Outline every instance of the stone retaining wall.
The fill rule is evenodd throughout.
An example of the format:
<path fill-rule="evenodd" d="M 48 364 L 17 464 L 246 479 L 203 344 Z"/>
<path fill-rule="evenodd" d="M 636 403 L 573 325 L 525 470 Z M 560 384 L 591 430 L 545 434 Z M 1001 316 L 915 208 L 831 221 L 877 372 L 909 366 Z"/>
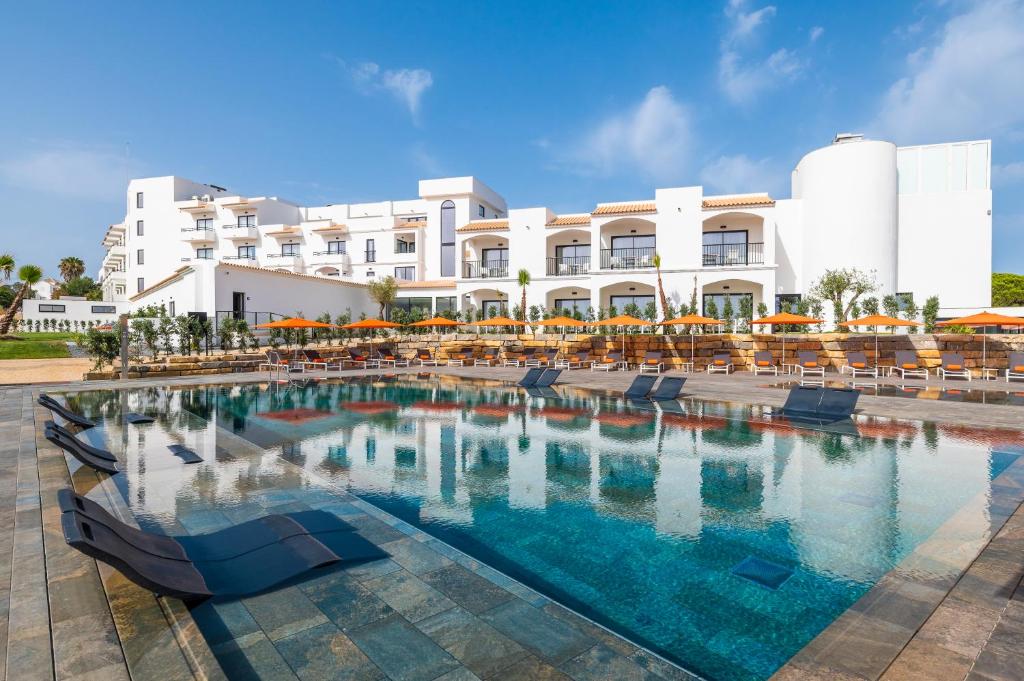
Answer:
<path fill-rule="evenodd" d="M 592 356 L 602 356 L 611 350 L 620 351 L 623 341 L 621 336 L 553 335 L 497 335 L 481 337 L 471 334 L 447 334 L 378 340 L 375 345 L 389 345 L 402 356 L 411 357 L 418 348 L 430 348 L 439 360 L 444 360 L 464 347 L 473 347 L 477 355 L 485 348 L 558 348 L 561 354 L 587 350 Z M 981 335 L 882 335 L 878 337 L 879 365 L 892 365 L 895 351 L 908 350 L 916 352 L 926 366 L 932 368 L 939 366 L 941 352 L 958 352 L 964 356 L 966 365 L 977 375 L 982 365 L 983 339 Z M 129 369 L 128 378 L 222 374 L 255 371 L 265 354 L 261 353 L 234 353 L 206 356 L 173 356 L 152 362 L 133 363 Z M 783 341 L 781 336 L 738 334 L 696 336 L 692 338 L 696 370 L 702 370 L 716 352 L 729 352 L 738 369 L 750 368 L 755 350 L 771 350 L 777 360 L 782 357 Z M 864 351 L 873 362 L 876 349 L 874 335 L 822 334 L 792 334 L 785 337 L 785 362 L 794 362 L 798 351 L 809 350 L 817 353 L 821 364 L 836 370 L 845 363 L 845 354 L 850 351 Z M 648 350 L 662 351 L 667 368 L 674 368 L 689 360 L 691 355 L 691 336 L 636 335 L 625 337 L 626 358 L 633 363 L 639 363 Z M 1024 335 L 988 335 L 985 366 L 1001 369 L 1007 368 L 1009 352 L 1024 352 Z M 87 372 L 84 380 L 104 380 L 118 377 L 114 369 Z M 314 346 L 326 357 L 337 354 L 342 346 Z M 369 347 L 369 342 L 350 341 L 347 347 Z"/>

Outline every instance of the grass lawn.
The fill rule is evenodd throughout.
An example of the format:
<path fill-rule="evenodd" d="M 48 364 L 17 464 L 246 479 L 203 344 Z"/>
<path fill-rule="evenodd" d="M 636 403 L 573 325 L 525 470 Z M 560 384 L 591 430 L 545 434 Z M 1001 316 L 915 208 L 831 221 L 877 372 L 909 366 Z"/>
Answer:
<path fill-rule="evenodd" d="M 66 332 L 25 332 L 12 330 L 11 334 L 25 340 L 74 340 L 77 334 Z"/>
<path fill-rule="evenodd" d="M 0 360 L 13 359 L 36 359 L 65 358 L 71 356 L 67 346 L 62 340 L 23 340 L 17 341 L 5 340 L 0 342 Z"/>

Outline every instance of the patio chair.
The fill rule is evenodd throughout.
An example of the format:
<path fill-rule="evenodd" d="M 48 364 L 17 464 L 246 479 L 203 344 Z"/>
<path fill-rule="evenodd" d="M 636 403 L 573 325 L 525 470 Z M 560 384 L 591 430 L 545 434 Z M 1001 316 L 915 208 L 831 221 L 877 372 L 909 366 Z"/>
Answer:
<path fill-rule="evenodd" d="M 771 351 L 755 351 L 752 369 L 755 376 L 762 374 L 767 374 L 778 375 L 778 367 L 775 363 Z"/>
<path fill-rule="evenodd" d="M 95 427 L 95 423 L 71 411 L 66 407 L 55 400 L 50 396 L 44 393 L 40 395 L 37 401 L 38 404 L 48 409 L 51 413 L 55 413 L 65 420 L 83 429 Z"/>
<path fill-rule="evenodd" d="M 797 354 L 797 362 L 794 366 L 801 375 L 801 376 L 816 375 L 823 377 L 825 372 L 824 367 L 819 364 L 817 356 L 813 351 L 799 351 Z"/>
<path fill-rule="evenodd" d="M 928 379 L 928 370 L 922 365 L 917 356 L 913 351 L 895 351 L 895 365 L 892 370 L 897 372 L 901 378 L 914 377 Z"/>
<path fill-rule="evenodd" d="M 525 367 L 536 366 L 551 367 L 556 359 L 558 353 L 558 349 L 546 349 L 539 355 L 534 354 L 534 355 L 526 360 Z"/>
<path fill-rule="evenodd" d="M 859 376 L 866 376 L 878 378 L 878 367 L 869 365 L 867 357 L 864 352 L 851 351 L 846 354 L 846 364 L 840 367 L 840 374 L 849 372 L 855 378 Z"/>
<path fill-rule="evenodd" d="M 305 359 L 299 363 L 305 368 L 310 367 L 316 369 L 322 369 L 329 372 L 332 368 L 340 370 L 342 366 L 342 362 L 336 358 L 324 358 L 316 349 L 307 349 L 302 351 Z"/>
<path fill-rule="evenodd" d="M 115 462 L 94 454 L 77 438 L 66 436 L 55 430 L 49 428 L 44 431 L 44 437 L 64 451 L 70 454 L 81 463 L 95 470 L 113 475 L 119 472 Z"/>
<path fill-rule="evenodd" d="M 554 367 L 569 370 L 576 368 L 581 368 L 586 364 L 589 357 L 589 353 L 585 351 L 578 351 L 562 358 L 556 361 Z"/>
<path fill-rule="evenodd" d="M 654 392 L 650 394 L 650 399 L 657 401 L 668 401 L 677 399 L 687 378 L 685 377 L 668 376 L 663 378 Z"/>
<path fill-rule="evenodd" d="M 505 349 L 502 354 L 501 359 L 502 366 L 507 367 L 513 366 L 518 367 L 522 365 L 523 360 L 523 352 L 520 350 Z"/>
<path fill-rule="evenodd" d="M 498 361 L 499 352 L 497 348 L 486 347 L 482 352 L 481 355 L 474 360 L 474 366 L 485 366 L 490 367 L 495 365 Z"/>
<path fill-rule="evenodd" d="M 633 381 L 623 394 L 627 399 L 642 399 L 647 398 L 656 382 L 658 377 L 644 374 L 640 374 L 635 377 Z"/>
<path fill-rule="evenodd" d="M 463 347 L 458 352 L 450 354 L 448 361 L 448 366 L 464 366 L 465 362 L 474 358 L 473 348 L 469 347 Z"/>
<path fill-rule="evenodd" d="M 836 421 L 848 418 L 853 412 L 860 395 L 859 391 L 848 388 L 829 388 L 817 386 L 794 386 L 790 391 L 786 401 L 781 411 L 787 417 L 820 421 Z"/>
<path fill-rule="evenodd" d="M 624 365 L 621 352 L 611 351 L 604 356 L 591 362 L 591 371 L 597 370 L 610 371 L 622 368 Z"/>
<path fill-rule="evenodd" d="M 1005 372 L 1007 383 L 1014 379 L 1024 379 L 1024 352 L 1010 352 L 1008 359 L 1008 367 Z"/>
<path fill-rule="evenodd" d="M 417 362 L 420 366 L 437 366 L 439 362 L 435 359 L 431 350 L 427 348 L 421 348 L 416 351 L 413 361 Z"/>
<path fill-rule="evenodd" d="M 964 358 L 961 354 L 955 353 L 941 353 L 941 365 L 936 368 L 936 374 L 940 379 L 944 380 L 948 378 L 963 378 L 970 382 L 971 379 L 971 372 L 966 368 Z"/>
<path fill-rule="evenodd" d="M 544 373 L 545 369 L 538 367 L 534 367 L 527 370 L 526 374 L 516 383 L 520 387 L 531 387 L 535 385 L 540 376 Z"/>
<path fill-rule="evenodd" d="M 532 387 L 539 388 L 548 388 L 554 384 L 562 371 L 561 369 L 545 369 L 541 375 L 537 380 Z"/>
<path fill-rule="evenodd" d="M 349 364 L 354 367 L 369 368 L 375 361 L 366 349 L 357 347 L 349 350 L 348 353 L 348 358 L 343 360 L 343 364 Z"/>
<path fill-rule="evenodd" d="M 661 360 L 663 355 L 661 351 L 647 351 L 639 368 L 641 373 L 646 373 L 651 372 L 659 374 L 664 370 L 664 364 Z"/>
<path fill-rule="evenodd" d="M 736 369 L 731 358 L 731 353 L 715 353 L 712 358 L 706 369 L 707 373 L 716 373 L 723 372 L 727 374 Z"/>
<path fill-rule="evenodd" d="M 376 353 L 376 358 L 381 365 L 391 365 L 392 367 L 409 366 L 409 360 L 402 358 L 395 353 L 390 347 L 385 346 L 378 349 Z"/>

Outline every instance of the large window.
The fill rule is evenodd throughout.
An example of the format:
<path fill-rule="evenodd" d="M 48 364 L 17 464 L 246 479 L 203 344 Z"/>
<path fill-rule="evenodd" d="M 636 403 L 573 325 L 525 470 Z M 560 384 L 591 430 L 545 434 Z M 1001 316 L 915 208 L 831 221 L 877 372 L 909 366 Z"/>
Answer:
<path fill-rule="evenodd" d="M 723 230 L 703 233 L 703 264 L 707 266 L 748 264 L 748 261 L 759 261 L 758 256 L 760 252 L 755 253 L 750 250 L 747 230 Z"/>
<path fill-rule="evenodd" d="M 655 235 L 628 235 L 624 236 L 613 236 L 611 239 L 611 246 L 613 251 L 631 249 L 652 248 L 656 248 L 656 239 Z"/>
<path fill-rule="evenodd" d="M 137 236 L 144 236 L 144 220 L 137 220 L 136 226 L 136 230 Z"/>
<path fill-rule="evenodd" d="M 564 310 L 568 312 L 569 316 L 573 316 L 577 311 L 581 315 L 586 315 L 588 309 L 591 305 L 590 298 L 572 298 L 570 299 L 555 299 L 554 304 L 555 309 L 560 310 Z"/>
<path fill-rule="evenodd" d="M 483 300 L 481 308 L 484 312 L 485 318 L 490 318 L 498 316 L 507 316 L 507 306 L 504 301 L 496 300 Z"/>
<path fill-rule="evenodd" d="M 145 289 L 144 278 L 140 277 L 138 278 L 137 279 L 137 292 L 141 292 Z"/>
<path fill-rule="evenodd" d="M 457 312 L 457 298 L 453 296 L 451 297 L 439 297 L 435 298 L 435 313 L 438 315 L 447 312 L 453 313 Z"/>
<path fill-rule="evenodd" d="M 37 310 L 41 313 L 47 312 L 48 313 L 64 313 L 66 310 L 66 306 L 62 304 L 40 304 Z"/>
<path fill-rule="evenodd" d="M 346 254 L 346 241 L 331 241 L 327 243 L 328 249 L 329 254 Z"/>
<path fill-rule="evenodd" d="M 245 245 L 243 246 L 239 246 L 237 250 L 237 257 L 240 259 L 255 259 L 256 255 L 256 249 L 254 245 Z"/>
<path fill-rule="evenodd" d="M 196 220 L 196 230 L 209 230 L 213 229 L 213 218 L 200 218 Z"/>
<path fill-rule="evenodd" d="M 116 306 L 94 305 L 90 307 L 93 314 L 116 314 Z"/>
<path fill-rule="evenodd" d="M 482 250 L 482 264 L 486 267 L 498 267 L 503 263 L 507 263 L 508 259 L 508 248 L 486 248 Z"/>
<path fill-rule="evenodd" d="M 371 263 L 376 261 L 375 240 L 373 239 L 367 239 L 365 243 L 365 262 Z"/>
<path fill-rule="evenodd" d="M 454 201 L 446 200 L 441 204 L 441 266 L 440 271 L 442 277 L 450 277 L 455 276 L 455 233 L 456 209 Z"/>
<path fill-rule="evenodd" d="M 256 215 L 238 215 L 237 218 L 237 227 L 256 227 Z"/>
<path fill-rule="evenodd" d="M 610 298 L 610 305 L 616 308 L 616 314 L 623 314 L 626 307 L 632 304 L 642 313 L 648 304 L 655 301 L 654 295 L 612 295 Z"/>
<path fill-rule="evenodd" d="M 392 304 L 392 308 L 403 310 L 407 313 L 411 313 L 413 309 L 419 310 L 425 317 L 429 317 L 431 313 L 431 297 L 405 297 L 403 298 L 396 298 Z"/>
<path fill-rule="evenodd" d="M 775 311 L 780 312 L 785 311 L 796 312 L 797 307 L 801 301 L 801 294 L 777 294 L 775 297 Z"/>
<path fill-rule="evenodd" d="M 721 319 L 725 305 L 726 293 L 717 293 L 713 294 L 703 294 L 703 315 L 710 316 L 708 309 L 709 303 L 713 300 L 716 307 L 716 318 Z M 741 300 L 745 298 L 750 299 L 752 305 L 753 297 L 751 293 L 731 293 L 729 294 L 733 311 L 734 320 L 739 315 Z"/>
<path fill-rule="evenodd" d="M 415 266 L 402 266 L 394 268 L 394 278 L 400 281 L 413 281 L 415 278 Z"/>
<path fill-rule="evenodd" d="M 213 259 L 213 249 L 208 247 L 206 248 L 198 248 L 195 255 L 196 259 Z"/>
<path fill-rule="evenodd" d="M 300 245 L 296 243 L 286 243 L 281 245 L 281 256 L 296 256 L 300 254 Z"/>
<path fill-rule="evenodd" d="M 590 257 L 590 244 L 572 244 L 566 245 L 556 246 L 556 257 L 560 260 Z"/>

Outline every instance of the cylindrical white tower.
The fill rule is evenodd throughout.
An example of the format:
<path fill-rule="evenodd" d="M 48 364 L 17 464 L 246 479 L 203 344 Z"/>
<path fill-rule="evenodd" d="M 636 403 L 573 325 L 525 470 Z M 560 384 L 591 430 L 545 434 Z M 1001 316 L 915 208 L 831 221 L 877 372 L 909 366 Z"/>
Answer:
<path fill-rule="evenodd" d="M 896 293 L 898 233 L 898 184 L 895 145 L 889 142 L 864 140 L 857 137 L 809 152 L 801 159 L 792 175 L 792 197 L 802 201 L 804 243 L 802 271 L 802 286 L 804 293 L 829 269 L 855 267 L 866 272 L 874 271 L 880 286 L 879 295 Z"/>

